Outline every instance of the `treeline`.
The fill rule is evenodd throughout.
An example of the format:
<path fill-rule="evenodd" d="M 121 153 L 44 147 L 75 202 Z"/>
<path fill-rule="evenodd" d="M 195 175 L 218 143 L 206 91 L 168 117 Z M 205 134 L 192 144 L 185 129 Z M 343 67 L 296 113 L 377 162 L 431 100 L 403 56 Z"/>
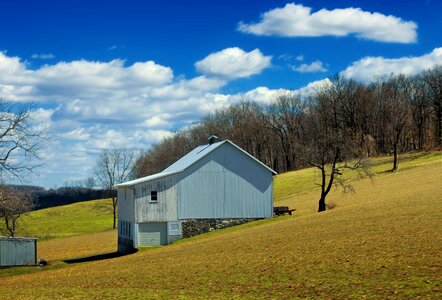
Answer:
<path fill-rule="evenodd" d="M 32 210 L 35 210 L 64 205 L 85 201 L 107 198 L 111 197 L 116 192 L 99 189 L 93 189 L 91 188 L 78 186 L 62 187 L 55 189 L 49 189 L 47 190 L 42 187 L 35 186 L 15 185 L 10 185 L 9 187 L 21 193 L 31 200 L 32 206 Z"/>
<path fill-rule="evenodd" d="M 314 165 L 313 155 L 320 163 L 333 161 L 332 154 L 342 156 L 342 149 L 348 149 L 350 144 L 353 151 L 346 151 L 357 157 L 368 157 L 387 154 L 396 154 L 400 151 L 411 151 L 437 148 L 442 146 L 442 67 L 439 66 L 414 76 L 394 76 L 368 84 L 362 83 L 336 76 L 308 96 L 291 93 L 279 94 L 273 103 L 266 105 L 259 104 L 252 101 L 244 101 L 208 115 L 189 128 L 178 132 L 155 145 L 141 156 L 136 163 L 135 178 L 159 172 L 197 146 L 207 143 L 207 137 L 214 134 L 222 140 L 229 139 L 278 172 L 282 172 L 308 166 Z M 343 140 L 347 141 L 344 148 Z"/>

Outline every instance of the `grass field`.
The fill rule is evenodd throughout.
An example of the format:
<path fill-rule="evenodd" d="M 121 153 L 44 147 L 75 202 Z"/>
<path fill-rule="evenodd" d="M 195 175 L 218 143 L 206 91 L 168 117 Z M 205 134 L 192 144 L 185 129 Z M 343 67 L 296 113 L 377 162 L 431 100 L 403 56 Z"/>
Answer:
<path fill-rule="evenodd" d="M 144 299 L 148 298 L 217 299 L 282 299 L 305 298 L 341 299 L 346 298 L 388 299 L 407 298 L 435 299 L 442 298 L 441 284 L 442 276 L 442 152 L 402 156 L 399 172 L 386 174 L 388 157 L 376 159 L 373 167 L 378 174 L 373 178 L 354 181 L 355 193 L 344 194 L 339 188 L 332 191 L 329 199 L 337 205 L 335 209 L 316 214 L 318 196 L 317 189 L 306 177 L 314 178 L 314 171 L 310 169 L 279 175 L 275 183 L 276 203 L 297 208 L 296 215 L 254 222 L 180 241 L 170 246 L 143 250 L 128 256 L 77 264 L 55 264 L 46 271 L 34 268 L 33 273 L 22 275 L 28 269 L 0 270 L 1 299 L 58 298 L 91 298 Z M 66 238 L 60 238 L 41 242 L 40 253 L 53 260 L 111 252 L 116 246 L 115 233 L 111 231 Z M 294 190 L 287 193 L 285 186 Z"/>
<path fill-rule="evenodd" d="M 37 237 L 44 240 L 60 237 L 66 237 L 84 234 L 99 232 L 112 229 L 112 206 L 110 198 L 102 200 L 98 200 L 83 202 L 40 210 L 25 214 L 20 220 L 20 230 L 19 235 Z"/>

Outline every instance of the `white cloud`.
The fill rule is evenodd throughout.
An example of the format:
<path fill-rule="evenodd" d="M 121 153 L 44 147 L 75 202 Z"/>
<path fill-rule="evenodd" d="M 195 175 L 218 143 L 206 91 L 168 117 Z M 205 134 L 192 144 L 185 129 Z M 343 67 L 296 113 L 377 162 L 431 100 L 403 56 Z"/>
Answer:
<path fill-rule="evenodd" d="M 227 48 L 218 52 L 213 53 L 209 55 L 202 60 L 195 63 L 195 66 L 198 71 L 209 76 L 212 76 L 230 79 L 248 77 L 252 75 L 258 74 L 271 65 L 271 56 L 264 56 L 259 49 L 247 52 L 237 47 Z"/>
<path fill-rule="evenodd" d="M 416 42 L 417 38 L 416 30 L 417 24 L 411 21 L 405 21 L 400 18 L 390 15 L 386 15 L 376 12 L 368 12 L 358 8 L 349 8 L 329 10 L 323 9 L 312 13 L 312 8 L 304 6 L 300 4 L 289 3 L 282 8 L 278 8 L 268 11 L 261 15 L 261 19 L 259 23 L 240 23 L 238 29 L 243 32 L 257 35 L 268 36 L 301 37 L 336 36 L 340 37 L 354 34 L 359 38 L 384 42 L 411 43 Z"/>
<path fill-rule="evenodd" d="M 4 52 L 0 52 L 0 98 L 16 101 L 32 101 L 38 106 L 33 115 L 32 126 L 48 127 L 49 145 L 41 154 L 44 170 L 39 177 L 34 174 L 33 183 L 52 187 L 56 181 L 60 184 L 72 178 L 90 177 L 97 153 L 103 148 L 122 145 L 145 149 L 169 135 L 174 129 L 189 125 L 208 112 L 224 107 L 238 100 L 238 98 L 219 93 L 218 89 L 225 85 L 228 79 L 214 76 L 203 75 L 188 79 L 183 77 L 175 78 L 172 69 L 158 64 L 152 61 L 138 62 L 127 66 L 123 60 L 116 59 L 108 62 L 82 60 L 49 64 L 36 69 L 31 68 L 18 57 L 9 56 Z"/>
<path fill-rule="evenodd" d="M 397 74 L 412 75 L 427 69 L 430 69 L 437 65 L 442 65 L 442 48 L 436 48 L 431 52 L 422 56 L 394 58 L 374 57 L 366 57 L 353 63 L 346 69 L 342 73 L 345 77 L 367 82 L 374 79 L 378 79 L 379 77 Z"/>
<path fill-rule="evenodd" d="M 317 60 L 309 64 L 305 64 L 305 63 L 298 66 L 294 66 L 291 68 L 295 71 L 302 73 L 307 73 L 326 72 L 327 70 L 326 68 L 321 61 Z"/>
<path fill-rule="evenodd" d="M 324 78 L 326 79 L 323 79 L 311 82 L 305 86 L 301 88 L 294 91 L 296 93 L 302 96 L 303 97 L 307 97 L 314 94 L 319 90 L 326 87 L 331 85 L 332 83 L 329 78 Z"/>
<path fill-rule="evenodd" d="M 299 61 L 303 61 L 304 60 L 304 56 L 303 55 L 299 55 L 295 57 L 295 60 Z"/>
<path fill-rule="evenodd" d="M 32 54 L 31 58 L 32 57 L 34 59 L 52 59 L 56 57 L 53 54 L 49 53 L 40 53 L 42 54 L 35 53 L 37 54 Z"/>
<path fill-rule="evenodd" d="M 267 87 L 260 86 L 243 94 L 243 98 L 247 100 L 254 101 L 264 104 L 268 104 L 273 102 L 278 96 L 279 95 L 289 92 L 289 90 L 283 89 L 270 89 Z"/>

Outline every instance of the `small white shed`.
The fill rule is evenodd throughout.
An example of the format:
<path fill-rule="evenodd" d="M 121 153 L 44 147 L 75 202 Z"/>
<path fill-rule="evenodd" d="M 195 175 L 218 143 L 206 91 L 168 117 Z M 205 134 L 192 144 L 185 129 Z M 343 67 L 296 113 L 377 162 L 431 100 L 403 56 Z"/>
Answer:
<path fill-rule="evenodd" d="M 273 176 L 276 172 L 230 141 L 226 140 L 206 145 L 199 146 L 160 173 L 130 181 L 117 185 L 118 195 L 118 249 L 123 253 L 140 246 L 161 245 L 168 244 L 182 237 L 182 222 L 186 220 L 211 219 L 223 220 L 242 219 L 256 219 L 273 217 Z"/>

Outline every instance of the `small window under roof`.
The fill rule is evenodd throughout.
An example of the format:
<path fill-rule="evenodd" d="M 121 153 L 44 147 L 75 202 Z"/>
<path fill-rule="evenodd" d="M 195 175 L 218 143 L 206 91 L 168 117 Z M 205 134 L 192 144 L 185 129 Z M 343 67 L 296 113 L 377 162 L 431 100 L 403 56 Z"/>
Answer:
<path fill-rule="evenodd" d="M 150 202 L 157 202 L 158 200 L 157 195 L 157 191 L 151 191 L 151 197 Z"/>

